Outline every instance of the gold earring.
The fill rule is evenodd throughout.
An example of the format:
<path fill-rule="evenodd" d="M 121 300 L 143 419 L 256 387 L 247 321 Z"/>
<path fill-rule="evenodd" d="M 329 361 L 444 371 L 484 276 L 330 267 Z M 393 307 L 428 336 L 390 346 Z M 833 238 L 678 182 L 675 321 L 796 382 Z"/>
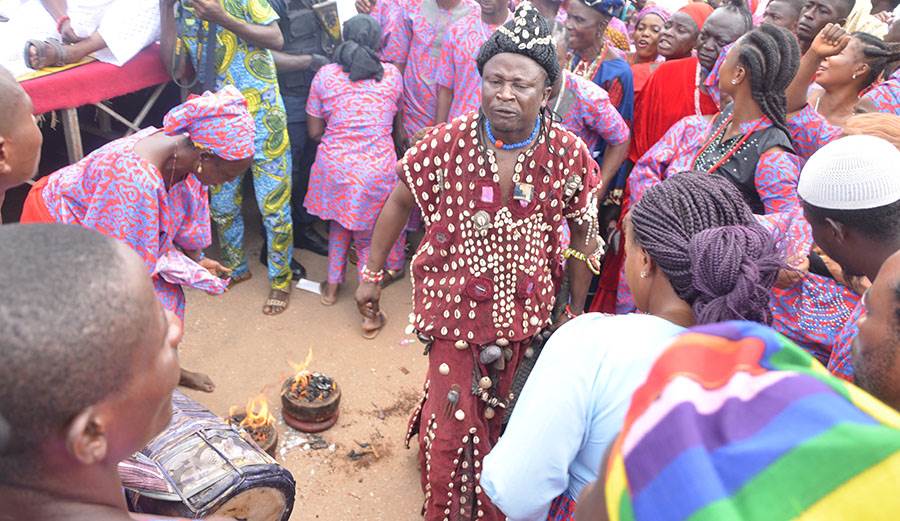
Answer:
<path fill-rule="evenodd" d="M 640 278 L 642 279 L 646 279 L 648 277 L 648 273 L 646 271 L 642 271 L 640 274 Z"/>
<path fill-rule="evenodd" d="M 197 175 L 198 175 L 202 174 L 203 168 L 203 161 L 202 156 L 198 161 Z"/>

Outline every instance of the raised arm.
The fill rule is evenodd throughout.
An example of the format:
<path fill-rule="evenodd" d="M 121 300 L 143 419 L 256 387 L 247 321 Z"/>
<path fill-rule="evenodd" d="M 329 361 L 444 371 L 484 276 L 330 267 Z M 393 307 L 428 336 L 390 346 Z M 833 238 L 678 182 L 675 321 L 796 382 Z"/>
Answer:
<path fill-rule="evenodd" d="M 850 36 L 839 24 L 827 24 L 819 33 L 811 44 L 809 49 L 801 58 L 797 74 L 786 90 L 787 106 L 788 113 L 800 110 L 807 104 L 807 94 L 809 87 L 813 80 L 816 70 L 823 59 L 839 54 L 849 43 Z"/>

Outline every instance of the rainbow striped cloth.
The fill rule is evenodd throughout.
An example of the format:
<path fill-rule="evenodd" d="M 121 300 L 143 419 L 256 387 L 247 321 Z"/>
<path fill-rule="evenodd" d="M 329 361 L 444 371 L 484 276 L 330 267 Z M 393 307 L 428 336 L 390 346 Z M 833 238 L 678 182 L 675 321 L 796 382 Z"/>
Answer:
<path fill-rule="evenodd" d="M 730 322 L 694 328 L 680 336 L 655 364 L 646 381 L 634 394 L 622 431 L 611 448 L 606 467 L 605 493 L 609 520 L 771 521 L 787 519 L 900 520 L 900 414 L 848 382 L 835 378 L 805 351 L 767 327 L 747 322 Z"/>

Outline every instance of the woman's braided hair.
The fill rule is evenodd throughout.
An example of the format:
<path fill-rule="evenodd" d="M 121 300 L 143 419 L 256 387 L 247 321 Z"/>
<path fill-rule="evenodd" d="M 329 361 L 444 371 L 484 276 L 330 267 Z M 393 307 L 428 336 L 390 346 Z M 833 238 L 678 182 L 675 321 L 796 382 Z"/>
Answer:
<path fill-rule="evenodd" d="M 784 255 L 776 238 L 760 225 L 738 191 L 731 182 L 720 176 L 694 172 L 685 172 L 669 178 L 648 190 L 632 211 L 630 217 L 637 245 L 641 246 L 667 277 L 678 296 L 692 306 L 698 324 L 732 320 L 749 320 L 766 324 L 770 319 L 768 303 L 770 291 L 784 262 Z"/>
<path fill-rule="evenodd" d="M 863 85 L 863 89 L 868 87 L 881 77 L 887 66 L 893 62 L 900 60 L 900 45 L 885 42 L 879 38 L 863 32 L 855 32 L 851 36 L 862 44 L 862 50 L 863 58 L 869 67 L 869 72 Z"/>
<path fill-rule="evenodd" d="M 739 61 L 749 72 L 752 96 L 762 111 L 772 122 L 775 127 L 783 131 L 787 136 L 791 135 L 786 126 L 786 100 L 785 91 L 797 72 L 800 57 L 799 46 L 795 37 L 788 30 L 769 24 L 765 24 L 746 34 L 739 44 Z"/>

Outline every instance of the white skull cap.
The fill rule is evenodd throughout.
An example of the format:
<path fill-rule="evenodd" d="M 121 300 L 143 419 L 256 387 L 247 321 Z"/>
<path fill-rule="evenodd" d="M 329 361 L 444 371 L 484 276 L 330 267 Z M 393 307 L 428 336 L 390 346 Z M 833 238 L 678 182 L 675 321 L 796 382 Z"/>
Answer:
<path fill-rule="evenodd" d="M 885 206 L 900 200 L 900 150 L 886 140 L 877 137 L 864 135 L 854 135 L 841 138 L 826 145 L 813 154 L 802 170 L 797 189 L 800 199 L 814 207 L 837 210 L 861 210 Z"/>

